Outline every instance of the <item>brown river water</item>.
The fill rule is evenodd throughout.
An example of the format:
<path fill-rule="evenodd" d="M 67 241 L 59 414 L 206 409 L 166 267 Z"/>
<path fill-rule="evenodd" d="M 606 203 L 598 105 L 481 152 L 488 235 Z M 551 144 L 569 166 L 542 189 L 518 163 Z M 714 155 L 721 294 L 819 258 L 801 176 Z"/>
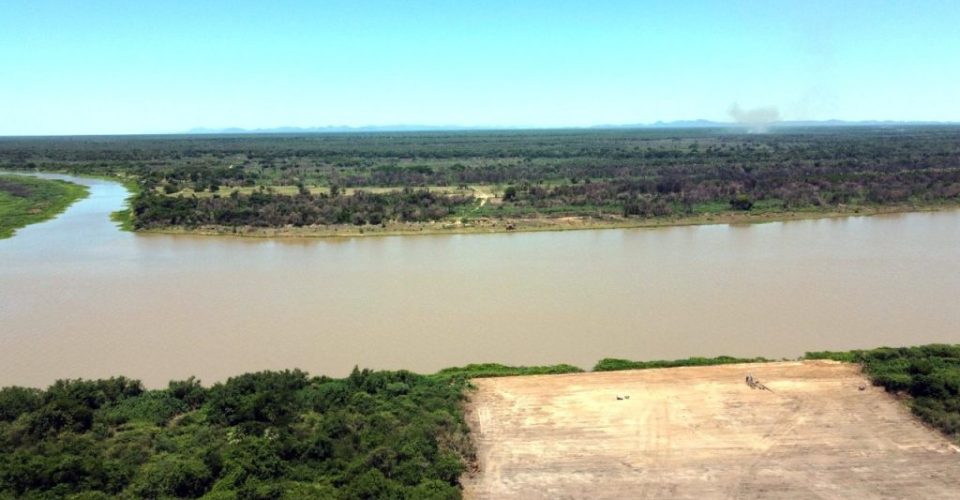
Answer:
<path fill-rule="evenodd" d="M 274 240 L 135 234 L 118 230 L 107 218 L 129 194 L 115 182 L 70 178 L 91 188 L 91 195 L 54 220 L 22 229 L 12 238 L 0 241 L 0 385 L 44 386 L 59 378 L 130 376 L 154 388 L 195 374 L 207 384 L 249 371 L 298 367 L 314 374 L 345 376 L 354 365 L 380 369 L 408 369 L 424 373 L 468 363 L 549 364 L 565 362 L 588 368 L 601 358 L 662 359 L 715 355 L 795 357 L 809 351 L 960 341 L 960 211 L 738 225 L 506 234 Z"/>

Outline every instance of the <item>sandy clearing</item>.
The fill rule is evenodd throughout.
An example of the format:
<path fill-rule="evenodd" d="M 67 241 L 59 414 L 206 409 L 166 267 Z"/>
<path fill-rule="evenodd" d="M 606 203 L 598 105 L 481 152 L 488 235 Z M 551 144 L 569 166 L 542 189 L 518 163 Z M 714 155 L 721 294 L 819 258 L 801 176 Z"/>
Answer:
<path fill-rule="evenodd" d="M 480 471 L 464 478 L 466 498 L 960 498 L 960 450 L 941 435 L 920 425 L 903 405 L 881 389 L 869 386 L 856 366 L 827 362 L 781 362 L 777 363 L 562 375 L 478 379 L 467 409 L 478 453 Z M 774 392 L 750 389 L 744 379 L 750 372 Z"/>
<path fill-rule="evenodd" d="M 480 200 L 480 204 L 474 211 L 478 210 L 484 206 L 490 200 L 495 198 L 495 195 L 489 191 L 489 187 L 474 186 L 470 188 L 474 197 Z"/>

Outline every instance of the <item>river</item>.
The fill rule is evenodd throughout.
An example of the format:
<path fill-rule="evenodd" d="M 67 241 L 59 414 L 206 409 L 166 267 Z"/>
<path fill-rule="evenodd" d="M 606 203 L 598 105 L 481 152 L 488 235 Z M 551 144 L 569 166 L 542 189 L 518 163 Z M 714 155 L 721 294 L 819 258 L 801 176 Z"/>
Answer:
<path fill-rule="evenodd" d="M 345 376 L 353 366 L 431 372 L 441 368 L 479 362 L 533 365 L 565 362 L 588 368 L 601 358 L 662 359 L 715 355 L 795 357 L 809 351 L 960 341 L 960 211 L 951 211 L 757 224 L 505 234 L 378 237 L 339 239 L 254 239 L 128 233 L 115 228 L 108 214 L 121 208 L 128 191 L 115 182 L 55 175 L 90 187 L 90 195 L 53 220 L 20 229 L 14 237 L 0 241 L 0 385 L 44 386 L 59 378 L 126 376 L 143 380 L 151 388 L 195 374 L 207 384 L 244 372 L 298 367 L 314 374 Z"/>

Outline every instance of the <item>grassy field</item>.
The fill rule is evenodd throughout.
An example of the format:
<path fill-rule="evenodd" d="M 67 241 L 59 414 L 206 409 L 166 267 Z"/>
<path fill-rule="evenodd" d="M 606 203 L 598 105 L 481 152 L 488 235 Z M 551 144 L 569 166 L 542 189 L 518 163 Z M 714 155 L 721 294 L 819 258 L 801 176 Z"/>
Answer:
<path fill-rule="evenodd" d="M 0 238 L 7 238 L 13 236 L 15 230 L 25 226 L 47 220 L 62 212 L 74 202 L 87 196 L 89 190 L 84 186 L 58 180 L 49 180 L 23 176 L 0 176 Z"/>

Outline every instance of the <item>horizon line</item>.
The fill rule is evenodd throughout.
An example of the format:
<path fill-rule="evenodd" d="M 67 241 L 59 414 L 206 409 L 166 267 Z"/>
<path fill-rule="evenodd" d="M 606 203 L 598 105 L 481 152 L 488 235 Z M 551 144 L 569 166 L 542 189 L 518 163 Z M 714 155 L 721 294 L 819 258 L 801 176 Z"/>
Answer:
<path fill-rule="evenodd" d="M 322 134 L 326 133 L 455 132 L 581 130 L 686 129 L 732 128 L 751 130 L 765 130 L 771 128 L 833 126 L 941 126 L 960 125 L 960 121 L 916 120 L 847 120 L 836 119 L 816 120 L 786 120 L 750 123 L 731 121 L 718 121 L 703 119 L 659 121 L 647 123 L 540 126 L 534 125 L 459 125 L 455 124 L 437 125 L 426 124 L 350 125 L 285 126 L 251 128 L 237 127 L 212 127 L 200 126 L 181 131 L 155 132 L 77 133 L 24 134 L 0 135 L 1 139 L 20 138 L 145 136 L 224 135 L 289 134 L 305 133 Z"/>

